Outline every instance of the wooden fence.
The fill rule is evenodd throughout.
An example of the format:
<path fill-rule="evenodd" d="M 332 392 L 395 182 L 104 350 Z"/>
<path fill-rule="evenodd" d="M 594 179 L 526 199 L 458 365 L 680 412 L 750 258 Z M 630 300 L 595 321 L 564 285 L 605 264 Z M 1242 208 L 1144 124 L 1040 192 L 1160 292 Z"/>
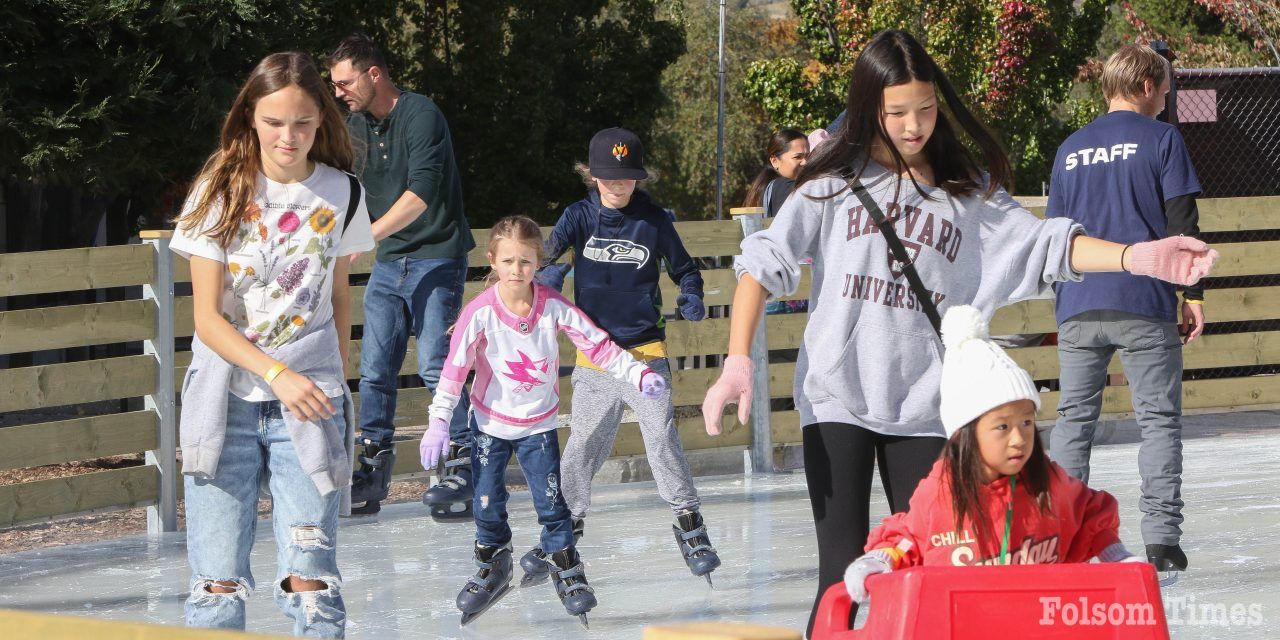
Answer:
<path fill-rule="evenodd" d="M 0 355 L 119 343 L 143 343 L 142 354 L 0 370 L 0 413 L 126 398 L 146 398 L 143 410 L 0 428 L 0 469 L 15 469 L 126 454 L 146 453 L 146 465 L 0 486 L 0 526 L 112 508 L 148 506 L 149 531 L 175 530 L 175 507 L 181 484 L 175 461 L 176 433 L 175 396 L 191 352 L 174 352 L 174 342 L 193 333 L 191 298 L 173 295 L 174 284 L 189 280 L 188 265 L 170 253 L 166 234 L 156 232 L 137 245 L 0 255 L 0 297 L 141 286 L 142 297 L 120 301 L 0 312 Z M 733 448 L 750 450 L 754 470 L 771 471 L 776 448 L 801 441 L 799 415 L 794 411 L 770 411 L 768 402 L 758 401 L 749 428 L 730 418 L 721 437 L 706 436 L 700 416 L 684 410 L 676 423 L 686 450 Z M 1280 331 L 1266 330 L 1205 336 L 1185 349 L 1186 370 L 1280 364 Z M 1244 375 L 1237 377 L 1188 380 L 1184 386 L 1184 409 L 1193 410 L 1280 404 L 1280 375 Z M 1280 229 L 1280 197 L 1201 200 L 1201 228 L 1209 233 Z M 1280 289 L 1271 278 L 1267 286 L 1212 288 L 1205 293 L 1210 323 L 1280 319 Z M 761 226 L 757 216 L 735 221 L 677 223 L 677 229 L 694 257 L 721 257 L 735 254 L 745 231 Z M 711 318 L 697 323 L 679 320 L 668 322 L 668 352 L 672 358 L 723 354 L 727 346 L 728 318 Z M 1215 243 L 1223 256 L 1213 276 L 1273 275 L 1279 272 L 1280 240 Z M 991 321 L 992 334 L 1050 333 L 1056 330 L 1051 300 L 1036 300 L 1001 309 Z M 791 395 L 795 363 L 765 360 L 767 353 L 760 349 L 756 397 L 787 398 Z M 808 317 L 804 314 L 767 315 L 761 329 L 771 350 L 793 349 L 799 346 Z M 712 367 L 673 370 L 676 407 L 696 407 L 720 371 Z M 1058 365 L 1054 346 L 1013 349 L 1010 354 L 1038 380 L 1057 379 Z M 396 426 L 424 425 L 431 394 L 424 388 L 407 388 L 400 391 Z M 729 305 L 736 283 L 730 267 L 704 270 L 708 306 Z M 621 428 L 612 455 L 633 456 L 644 452 L 638 428 L 632 423 Z M 415 440 L 400 440 L 395 474 L 421 473 Z M 1127 386 L 1111 386 L 1104 392 L 1104 413 L 1121 414 L 1132 411 Z M 472 266 L 483 265 L 487 231 L 475 231 L 478 247 L 468 258 Z M 1058 394 L 1045 393 L 1040 419 L 1053 419 Z M 353 324 L 361 324 L 363 287 L 353 287 Z M 677 293 L 674 284 L 663 282 L 663 300 L 670 314 Z M 561 379 L 562 412 L 572 407 L 572 385 Z M 417 367 L 412 340 L 401 374 L 414 375 Z M 352 274 L 368 273 L 373 257 L 365 254 L 353 267 Z M 359 341 L 354 341 L 350 378 L 357 378 Z M 561 359 L 570 363 L 573 349 L 564 342 Z M 481 285 L 471 281 L 466 288 L 468 298 L 479 292 Z M 807 276 L 796 297 L 808 296 Z"/>

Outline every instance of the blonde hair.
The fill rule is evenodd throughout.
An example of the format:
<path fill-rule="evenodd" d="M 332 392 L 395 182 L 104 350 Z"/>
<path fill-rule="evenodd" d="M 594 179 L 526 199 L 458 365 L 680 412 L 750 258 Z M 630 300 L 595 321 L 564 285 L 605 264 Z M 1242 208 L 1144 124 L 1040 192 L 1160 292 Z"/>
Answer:
<path fill-rule="evenodd" d="M 593 177 L 587 164 L 579 161 L 574 163 L 573 168 L 574 172 L 579 176 L 585 186 L 592 188 L 597 186 Z M 648 174 L 648 178 L 641 180 L 637 180 L 637 185 L 644 184 L 652 184 L 658 179 L 659 175 L 658 171 L 652 167 L 646 167 L 645 169 Z"/>
<path fill-rule="evenodd" d="M 260 145 L 252 121 L 257 102 L 263 97 L 290 86 L 298 87 L 311 97 L 319 109 L 320 120 L 314 143 L 308 153 L 308 159 L 350 172 L 354 161 L 354 153 L 345 122 L 310 56 L 300 52 L 283 52 L 269 55 L 259 62 L 246 80 L 227 115 L 222 128 L 219 147 L 207 160 L 194 183 L 200 194 L 194 208 L 177 220 L 181 228 L 188 230 L 201 228 L 216 208 L 218 219 L 205 233 L 225 248 L 232 241 L 243 218 L 250 214 L 256 192 L 258 174 L 261 169 Z"/>
<path fill-rule="evenodd" d="M 542 233 L 537 223 L 529 217 L 520 215 L 503 217 L 491 229 L 487 249 L 488 255 L 491 261 L 496 252 L 499 244 L 502 240 L 511 240 L 535 249 L 537 267 L 541 266 L 545 259 L 545 251 Z M 486 286 L 492 285 L 497 275 L 492 269 L 484 281 Z"/>
<path fill-rule="evenodd" d="M 1135 99 L 1144 97 L 1144 83 L 1149 79 L 1157 90 L 1165 79 L 1168 72 L 1168 62 L 1161 56 L 1148 46 L 1137 44 L 1126 44 L 1108 58 L 1103 69 L 1100 83 L 1105 99 L 1109 101 L 1118 98 Z"/>

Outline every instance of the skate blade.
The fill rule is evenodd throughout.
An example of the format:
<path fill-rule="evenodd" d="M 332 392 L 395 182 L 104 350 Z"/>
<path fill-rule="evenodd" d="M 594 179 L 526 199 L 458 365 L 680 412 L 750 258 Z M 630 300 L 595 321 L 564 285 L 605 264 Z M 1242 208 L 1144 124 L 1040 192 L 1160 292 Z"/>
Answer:
<path fill-rule="evenodd" d="M 521 579 L 520 586 L 522 588 L 530 587 L 540 585 L 548 581 L 550 575 L 550 571 L 541 573 L 525 572 Z"/>
<path fill-rule="evenodd" d="M 714 588 L 714 585 L 710 573 L 708 573 L 703 576 L 706 580 L 707 583 L 710 588 Z"/>
<path fill-rule="evenodd" d="M 362 516 L 368 516 L 375 515 L 380 512 L 380 501 L 375 500 L 371 500 L 359 507 L 352 507 L 350 515 L 353 517 Z"/>
<path fill-rule="evenodd" d="M 589 630 L 589 626 L 587 617 L 586 613 L 578 614 L 579 621 L 583 627 Z"/>
<path fill-rule="evenodd" d="M 1158 584 L 1160 588 L 1170 587 L 1178 583 L 1180 572 L 1157 572 Z"/>
<path fill-rule="evenodd" d="M 476 612 L 468 613 L 463 613 L 461 621 L 461 627 L 466 625 L 486 612 L 501 600 L 510 589 L 510 582 L 503 584 L 486 606 Z"/>

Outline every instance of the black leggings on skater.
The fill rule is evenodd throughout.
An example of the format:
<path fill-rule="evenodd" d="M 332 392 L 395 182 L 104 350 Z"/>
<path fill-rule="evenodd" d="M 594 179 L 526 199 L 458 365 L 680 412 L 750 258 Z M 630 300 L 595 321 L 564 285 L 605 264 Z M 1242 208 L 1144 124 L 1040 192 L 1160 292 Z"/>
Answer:
<path fill-rule="evenodd" d="M 917 485 L 927 474 L 943 449 L 946 440 L 941 437 L 916 437 L 886 436 L 852 424 L 818 423 L 803 427 L 803 448 L 806 478 L 816 527 L 819 558 L 819 584 L 805 636 L 810 636 L 821 597 L 830 586 L 841 582 L 847 566 L 862 553 L 869 534 L 869 507 L 873 468 L 877 463 L 892 513 L 905 511 Z M 850 624 L 857 612 L 856 604 L 850 615 Z"/>

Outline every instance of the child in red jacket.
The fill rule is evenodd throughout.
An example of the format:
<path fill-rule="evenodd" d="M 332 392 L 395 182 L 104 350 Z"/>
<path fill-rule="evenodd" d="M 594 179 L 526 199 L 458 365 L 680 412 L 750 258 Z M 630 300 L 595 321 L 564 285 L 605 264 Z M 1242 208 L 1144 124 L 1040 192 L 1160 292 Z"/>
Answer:
<path fill-rule="evenodd" d="M 1041 402 L 1031 377 L 988 339 L 986 322 L 975 307 L 959 306 L 948 310 L 942 324 L 945 353 L 941 384 L 941 418 L 949 440 L 930 473 L 915 489 L 908 511 L 887 517 L 869 536 L 865 555 L 852 562 L 845 574 L 845 585 L 854 601 L 866 601 L 865 579 L 870 575 L 917 565 L 982 565 L 1086 562 L 1095 556 L 1104 561 L 1143 561 L 1129 553 L 1120 541 L 1117 500 L 1108 493 L 1091 489 L 1068 474 L 1045 454 L 1034 421 Z"/>

